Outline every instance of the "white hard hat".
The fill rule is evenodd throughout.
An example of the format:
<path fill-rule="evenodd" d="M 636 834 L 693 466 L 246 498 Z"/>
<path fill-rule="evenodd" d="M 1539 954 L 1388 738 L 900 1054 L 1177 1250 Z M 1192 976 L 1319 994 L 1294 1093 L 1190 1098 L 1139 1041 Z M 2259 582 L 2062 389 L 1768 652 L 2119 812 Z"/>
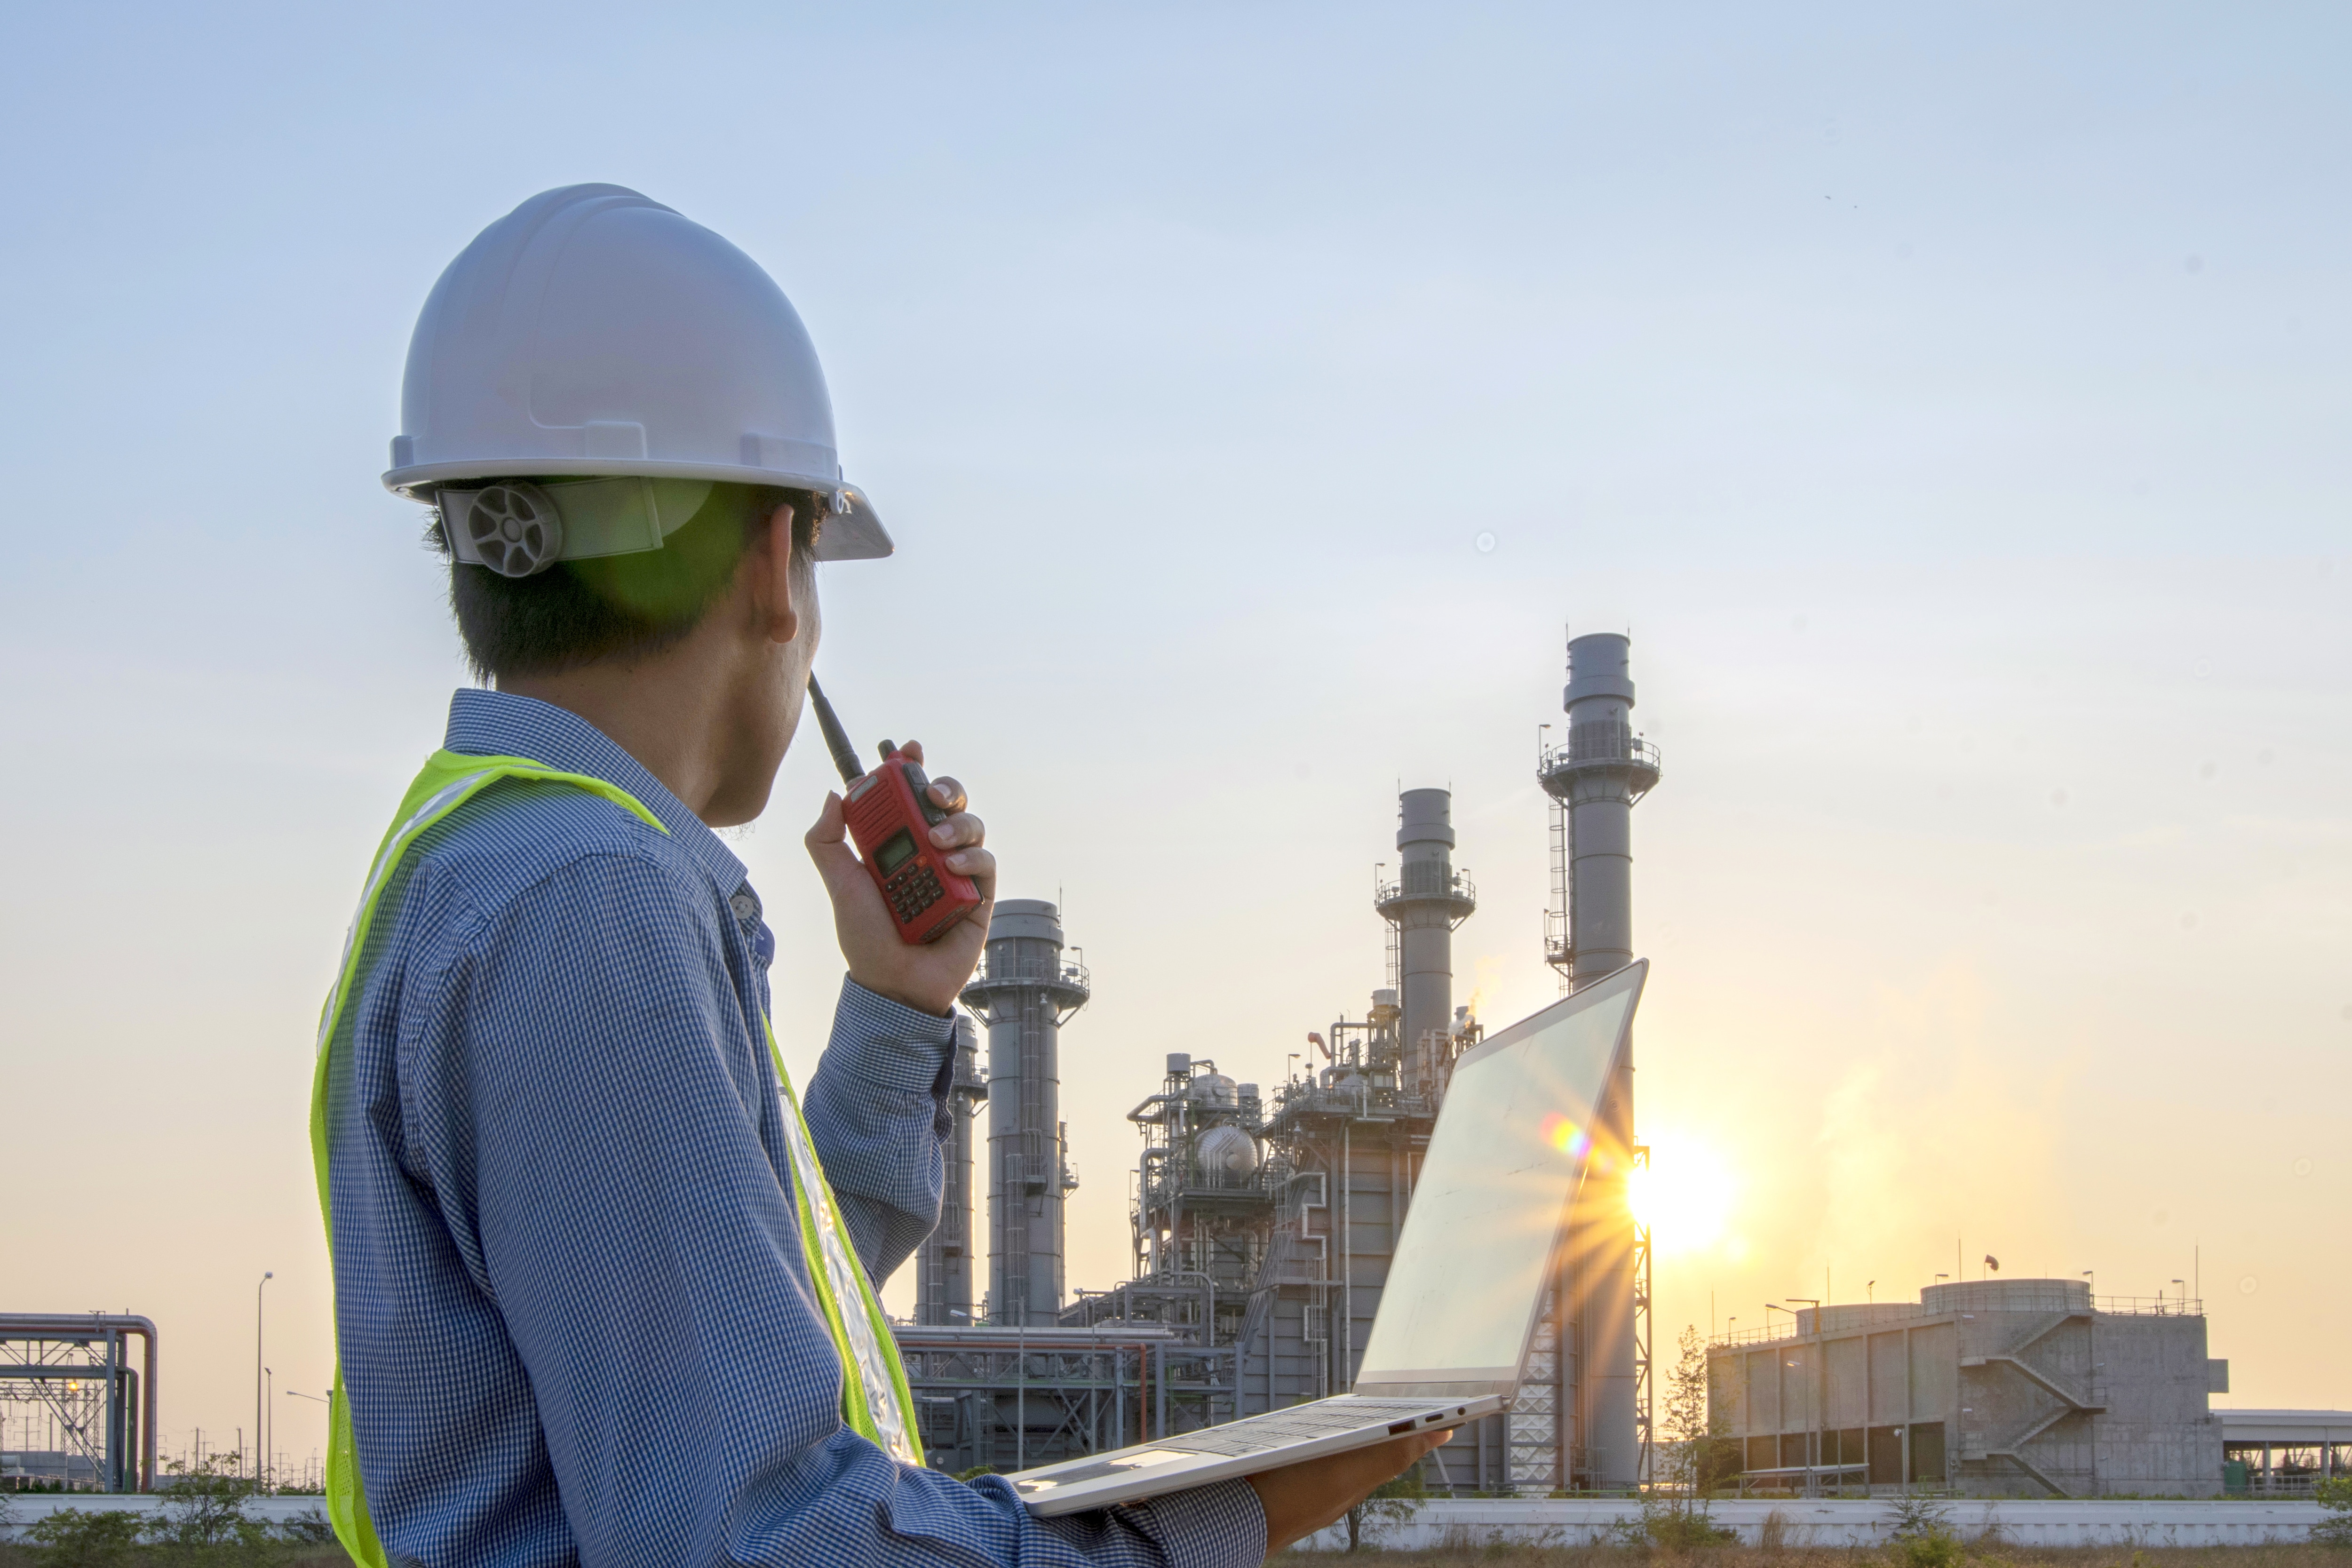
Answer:
<path fill-rule="evenodd" d="M 429 296 L 412 338 L 386 487 L 403 496 L 440 501 L 453 551 L 515 576 L 565 559 L 657 549 L 716 481 L 811 489 L 831 498 L 815 557 L 836 560 L 888 556 L 894 546 L 867 500 L 841 479 L 827 390 L 813 344 L 789 300 L 761 266 L 724 238 L 634 191 L 604 184 L 544 191 L 488 226 L 447 267 Z M 631 478 L 654 484 L 530 486 L 468 483 L 569 476 Z M 519 541 L 532 514 L 551 503 L 560 521 Z"/>

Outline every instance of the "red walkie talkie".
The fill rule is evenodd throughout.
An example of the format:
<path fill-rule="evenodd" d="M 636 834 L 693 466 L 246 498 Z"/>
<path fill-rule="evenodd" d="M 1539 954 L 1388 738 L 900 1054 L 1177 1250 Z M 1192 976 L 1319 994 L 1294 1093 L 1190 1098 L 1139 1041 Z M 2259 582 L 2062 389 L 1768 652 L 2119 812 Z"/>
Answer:
<path fill-rule="evenodd" d="M 882 765 L 870 773 L 860 769 L 856 751 L 812 674 L 806 688 L 827 747 L 845 781 L 846 826 L 865 864 L 883 895 L 901 939 L 911 945 L 934 941 L 982 902 L 973 880 L 947 868 L 942 852 L 929 841 L 929 829 L 950 815 L 927 797 L 929 783 L 921 767 L 886 740 L 881 743 Z"/>

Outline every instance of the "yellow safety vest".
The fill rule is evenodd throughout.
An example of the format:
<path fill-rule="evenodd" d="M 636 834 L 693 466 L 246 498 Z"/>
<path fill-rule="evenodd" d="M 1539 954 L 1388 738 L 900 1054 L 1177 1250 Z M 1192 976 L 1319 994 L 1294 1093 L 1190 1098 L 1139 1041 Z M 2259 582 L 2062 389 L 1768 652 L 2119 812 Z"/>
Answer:
<path fill-rule="evenodd" d="M 803 1245 L 810 1274 L 842 1367 L 841 1413 L 846 1426 L 907 1464 L 922 1464 L 915 1404 L 882 1307 L 849 1242 L 848 1233 L 792 1089 L 771 1025 L 761 1020 L 783 1100 L 787 1150 Z M 667 831 L 646 806 L 610 782 L 556 770 L 525 757 L 466 755 L 444 750 L 427 759 L 379 847 L 349 930 L 335 984 L 322 1010 L 313 1076 L 310 1134 L 320 1203 L 332 1251 L 327 1097 L 330 1054 L 339 1022 L 360 984 L 359 963 L 384 884 L 418 836 L 471 797 L 505 778 L 521 778 L 577 787 L 604 797 L 660 831 Z M 369 1520 L 338 1356 L 326 1463 L 328 1512 L 341 1543 L 362 1568 L 390 1568 Z"/>

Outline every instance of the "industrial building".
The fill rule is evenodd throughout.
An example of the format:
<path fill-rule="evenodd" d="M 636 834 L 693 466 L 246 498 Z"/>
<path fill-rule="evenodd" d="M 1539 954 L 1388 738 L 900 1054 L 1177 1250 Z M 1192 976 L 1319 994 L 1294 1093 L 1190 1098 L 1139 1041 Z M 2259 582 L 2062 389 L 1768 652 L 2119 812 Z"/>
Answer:
<path fill-rule="evenodd" d="M 1711 1424 L 1743 1449 L 1742 1489 L 1810 1496 L 1920 1486 L 1981 1497 L 2220 1496 L 2223 1481 L 2224 1421 L 2209 1408 L 2210 1394 L 2228 1391 L 2227 1362 L 2208 1358 L 2206 1319 L 2196 1300 L 2094 1298 L 2084 1281 L 2017 1279 L 1930 1285 L 1915 1303 L 1818 1305 L 1796 1310 L 1787 1331 L 1757 1330 L 1718 1339 L 1707 1348 Z"/>
<path fill-rule="evenodd" d="M 2247 1409 L 2216 1411 L 2222 1426 L 2223 1484 L 2227 1493 L 2256 1496 L 2308 1496 L 2319 1481 L 2352 1475 L 2352 1410 Z"/>
<path fill-rule="evenodd" d="M 986 1062 L 959 1051 L 946 1213 L 918 1258 L 918 1317 L 898 1335 L 925 1418 L 925 1447 L 940 1468 L 1034 1465 L 1339 1394 L 1351 1387 L 1454 1062 L 1481 1029 L 1453 996 L 1452 936 L 1478 907 L 1473 879 L 1456 866 L 1449 791 L 1414 788 L 1400 796 L 1396 875 L 1376 877 L 1373 903 L 1387 933 L 1387 973 L 1360 1018 L 1341 1017 L 1308 1036 L 1307 1068 L 1265 1095 L 1202 1056 L 1177 1052 L 1129 1115 L 1143 1142 L 1133 1189 L 1131 1277 L 1103 1289 L 1065 1289 L 1062 1198 L 1074 1184 L 1058 1116 L 1058 1029 L 1090 994 L 1085 968 L 1066 959 L 1057 910 L 1034 900 L 1000 901 L 983 963 L 964 998 L 988 1032 Z M 1603 1104 L 1595 1140 L 1610 1172 L 1591 1179 L 1516 1409 L 1477 1424 L 1427 1461 L 1427 1482 L 1441 1491 L 1624 1489 L 1639 1484 L 1648 1447 L 1647 1247 L 1623 1203 L 1622 1174 L 1637 1161 L 1630 1067 Z M 1564 993 L 1632 962 L 1630 811 L 1659 780 L 1657 753 L 1632 729 L 1628 638 L 1601 633 L 1570 641 L 1565 742 L 1538 748 L 1537 776 L 1550 800 L 1553 903 L 1542 937 Z M 971 1303 L 971 1118 L 988 1104 L 988 1293 Z"/>

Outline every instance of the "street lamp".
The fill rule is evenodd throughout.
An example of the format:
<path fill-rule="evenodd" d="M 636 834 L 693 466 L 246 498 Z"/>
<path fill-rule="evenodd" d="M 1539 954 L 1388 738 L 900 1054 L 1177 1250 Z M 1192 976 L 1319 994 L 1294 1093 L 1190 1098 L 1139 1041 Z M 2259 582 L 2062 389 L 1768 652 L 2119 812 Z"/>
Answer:
<path fill-rule="evenodd" d="M 1807 1460 L 1806 1496 L 1817 1495 L 1817 1487 L 1825 1456 L 1822 1453 L 1825 1416 L 1822 1407 L 1826 1394 L 1825 1349 L 1815 1354 L 1813 1370 L 1816 1387 L 1809 1392 L 1808 1405 Z M 1816 1313 L 1815 1331 L 1817 1342 L 1824 1343 L 1820 1299 L 1792 1298 L 1789 1301 L 1812 1306 Z"/>
<path fill-rule="evenodd" d="M 263 1441 L 262 1431 L 267 1406 L 265 1383 L 266 1370 L 263 1364 L 263 1328 L 264 1293 L 268 1282 L 274 1278 L 274 1271 L 265 1271 L 257 1286 L 256 1392 L 257 1414 L 255 1436 L 257 1452 L 251 1475 L 257 1484 L 261 1479 L 259 1451 Z"/>

